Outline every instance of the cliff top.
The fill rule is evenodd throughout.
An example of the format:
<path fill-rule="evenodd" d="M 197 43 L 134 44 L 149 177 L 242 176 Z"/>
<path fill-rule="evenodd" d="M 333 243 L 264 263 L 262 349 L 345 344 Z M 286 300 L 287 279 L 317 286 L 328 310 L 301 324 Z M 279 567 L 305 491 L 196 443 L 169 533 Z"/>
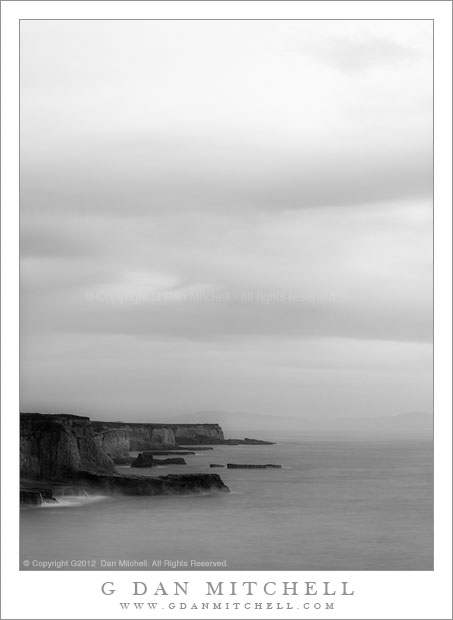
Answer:
<path fill-rule="evenodd" d="M 198 426 L 220 428 L 219 423 L 207 423 L 203 422 L 197 423 L 173 423 L 141 422 L 128 422 L 96 421 L 91 421 L 92 425 L 108 427 L 112 429 L 119 428 L 126 426 L 135 427 L 141 427 L 146 426 L 168 428 L 174 429 L 182 427 L 200 427 Z M 63 413 L 58 413 L 54 414 L 34 412 L 20 412 L 21 417 L 40 419 L 44 421 L 45 419 L 56 421 L 56 420 L 67 421 L 72 420 L 77 421 L 90 421 L 90 417 Z"/>
<path fill-rule="evenodd" d="M 46 419 L 58 420 L 59 419 L 63 421 L 68 420 L 90 421 L 90 418 L 86 416 L 82 416 L 71 414 L 44 414 L 37 412 L 20 412 L 20 417 L 25 417 L 45 420 Z"/>
<path fill-rule="evenodd" d="M 140 427 L 147 426 L 168 428 L 189 427 L 196 427 L 200 426 L 209 427 L 220 427 L 220 424 L 216 423 L 208 423 L 204 422 L 194 423 L 168 423 L 164 422 L 160 423 L 154 422 L 130 422 L 114 421 L 116 422 L 108 421 L 99 421 L 93 420 L 93 425 L 101 425 L 115 427 L 115 426 L 122 427 L 120 426 Z"/>

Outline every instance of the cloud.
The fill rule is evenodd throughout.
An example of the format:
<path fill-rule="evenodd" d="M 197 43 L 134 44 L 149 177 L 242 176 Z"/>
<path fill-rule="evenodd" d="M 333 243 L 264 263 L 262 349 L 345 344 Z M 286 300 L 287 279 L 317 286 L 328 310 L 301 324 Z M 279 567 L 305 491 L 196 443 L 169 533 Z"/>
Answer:
<path fill-rule="evenodd" d="M 252 413 L 252 424 L 246 431 L 266 425 L 283 438 L 294 432 L 304 432 L 306 418 L 329 419 L 334 426 L 336 417 L 371 417 L 419 407 L 429 411 L 431 406 L 431 347 L 420 344 L 328 339 L 277 342 L 273 339 L 226 341 L 220 343 L 131 339 L 124 336 L 68 334 L 63 340 L 57 335 L 47 337 L 27 354 L 21 366 L 21 406 L 25 409 L 74 412 L 104 419 L 156 421 L 221 421 L 229 435 L 234 436 Z"/>
<path fill-rule="evenodd" d="M 150 212 L 264 209 L 276 210 L 338 205 L 360 205 L 411 198 L 415 199 L 430 198 L 432 194 L 432 144 L 389 137 L 385 142 L 362 139 L 355 144 L 314 145 L 309 148 L 294 149 L 270 147 L 243 148 L 219 141 L 216 146 L 199 144 L 196 140 L 190 144 L 155 144 L 151 139 L 147 144 L 141 138 L 136 145 L 117 143 L 91 144 L 88 152 L 87 147 L 67 154 L 62 162 L 45 160 L 32 166 L 24 163 L 22 189 L 23 207 L 28 213 L 34 210 L 54 212 L 63 209 L 76 214 L 146 214 Z"/>
<path fill-rule="evenodd" d="M 427 55 L 415 47 L 401 45 L 397 41 L 382 37 L 364 37 L 359 40 L 330 36 L 320 39 L 309 47 L 303 46 L 295 48 L 302 51 L 317 61 L 342 71 L 362 72 L 374 69 L 381 69 L 389 66 L 393 67 L 415 63 Z"/>
<path fill-rule="evenodd" d="M 63 211 L 58 215 L 45 213 L 33 220 L 36 240 L 61 229 L 70 252 L 49 237 L 48 250 L 43 243 L 26 247 L 22 264 L 22 282 L 25 330 L 38 331 L 121 333 L 139 337 L 198 340 L 270 336 L 277 338 L 337 336 L 341 337 L 425 341 L 431 339 L 431 269 L 430 204 L 409 202 L 404 204 L 354 208 L 338 206 L 304 211 L 207 213 L 149 214 L 138 219 L 133 216 L 118 218 L 95 215 L 77 219 Z"/>
<path fill-rule="evenodd" d="M 372 412 L 421 409 L 429 401 L 432 322 L 432 116 L 429 24 L 324 22 L 165 22 L 24 22 L 21 40 L 21 346 L 22 397 L 30 409 L 57 406 L 79 411 L 127 408 L 142 414 L 151 406 L 170 412 L 214 408 L 269 412 L 281 408 L 294 417 L 303 405 L 330 416 L 342 407 L 357 416 L 372 397 Z"/>

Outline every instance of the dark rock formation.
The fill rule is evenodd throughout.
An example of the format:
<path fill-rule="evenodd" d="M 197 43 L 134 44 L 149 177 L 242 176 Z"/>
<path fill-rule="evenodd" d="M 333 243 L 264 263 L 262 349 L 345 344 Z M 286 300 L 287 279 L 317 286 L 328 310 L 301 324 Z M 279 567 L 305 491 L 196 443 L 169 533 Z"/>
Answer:
<path fill-rule="evenodd" d="M 131 462 L 131 467 L 135 468 L 139 468 L 154 467 L 154 457 L 152 452 L 143 452 L 138 455 L 136 459 Z"/>
<path fill-rule="evenodd" d="M 80 471 L 77 477 L 76 485 L 66 487 L 59 485 L 55 486 L 50 482 L 41 482 L 39 488 L 20 488 L 20 500 L 23 504 L 36 506 L 49 501 L 57 502 L 60 495 L 82 495 L 87 496 L 91 493 L 137 495 L 183 494 L 210 491 L 230 492 L 228 488 L 217 474 L 183 474 L 154 477 L 142 476 L 135 476 L 107 475 Z M 26 487 L 26 480 L 23 485 Z"/>
<path fill-rule="evenodd" d="M 154 458 L 154 465 L 186 465 L 186 462 L 184 458 L 183 458 L 175 457 L 177 458 L 158 459 Z"/>
<path fill-rule="evenodd" d="M 131 465 L 135 458 L 134 456 L 129 455 L 128 457 L 120 458 L 113 459 L 116 466 L 124 466 Z"/>
<path fill-rule="evenodd" d="M 107 430 L 97 433 L 96 437 L 101 447 L 112 459 L 115 464 L 129 464 L 131 459 L 129 455 L 130 445 L 129 435 L 125 429 L 110 429 L 112 430 Z"/>
<path fill-rule="evenodd" d="M 24 484 L 24 487 L 20 489 L 20 501 L 22 504 L 39 505 L 46 503 L 57 502 L 57 500 L 54 496 L 55 494 L 51 488 L 45 487 L 38 487 L 40 488 L 30 487 L 26 488 Z"/>
<path fill-rule="evenodd" d="M 21 476 L 39 480 L 65 480 L 70 479 L 81 470 L 90 471 L 101 474 L 112 474 L 116 471 L 113 461 L 103 449 L 91 426 L 89 418 L 70 415 L 56 415 L 30 414 L 25 413 L 20 415 L 20 454 Z"/>
<path fill-rule="evenodd" d="M 242 440 L 238 440 L 243 444 L 252 445 L 275 445 L 275 443 L 273 442 L 262 440 L 255 439 L 246 437 Z"/>
<path fill-rule="evenodd" d="M 210 468 L 224 468 L 227 467 L 223 464 L 217 464 L 213 463 L 215 464 L 210 464 Z"/>
<path fill-rule="evenodd" d="M 283 467 L 281 465 L 273 464 L 242 464 L 228 463 L 227 466 L 228 469 L 260 469 L 275 468 L 279 468 Z"/>
<path fill-rule="evenodd" d="M 44 502 L 41 493 L 37 490 L 26 490 L 20 489 L 20 502 L 24 504 L 36 505 L 40 505 Z"/>
<path fill-rule="evenodd" d="M 243 438 L 245 439 L 228 439 L 223 442 L 224 444 L 229 445 L 275 445 L 275 443 L 273 442 L 262 440 L 247 438 Z"/>
<path fill-rule="evenodd" d="M 91 492 L 99 492 L 107 494 L 144 495 L 178 494 L 193 493 L 208 491 L 220 491 L 229 492 L 228 488 L 223 482 L 218 474 L 172 474 L 157 477 L 145 476 L 102 475 L 90 472 L 79 472 L 78 483 Z"/>
<path fill-rule="evenodd" d="M 172 464 L 179 465 L 184 465 L 187 463 L 183 458 L 179 457 L 164 459 L 156 459 L 154 456 L 155 453 L 147 451 L 139 454 L 137 458 L 131 463 L 131 467 L 136 468 L 142 468 L 153 467 L 159 465 L 168 465 Z"/>
<path fill-rule="evenodd" d="M 197 453 L 194 451 L 188 451 L 180 450 L 174 449 L 176 450 L 157 450 L 145 451 L 148 453 L 154 456 L 163 456 L 174 455 L 181 456 L 190 455 L 194 455 Z"/>

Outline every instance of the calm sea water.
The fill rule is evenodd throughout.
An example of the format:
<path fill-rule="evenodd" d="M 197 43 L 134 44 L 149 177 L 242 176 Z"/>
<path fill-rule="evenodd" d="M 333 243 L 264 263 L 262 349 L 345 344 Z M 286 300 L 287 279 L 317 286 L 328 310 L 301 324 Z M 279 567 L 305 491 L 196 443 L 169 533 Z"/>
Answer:
<path fill-rule="evenodd" d="M 21 510 L 21 561 L 81 560 L 97 566 L 79 566 L 81 570 L 105 570 L 100 561 L 148 560 L 150 569 L 166 570 L 165 560 L 226 562 L 230 570 L 433 570 L 433 524 L 432 445 L 419 442 L 393 443 L 339 442 L 307 442 L 303 443 L 282 443 L 272 446 L 219 446 L 212 450 L 185 457 L 188 466 L 169 466 L 143 470 L 119 468 L 121 472 L 148 475 L 162 475 L 167 473 L 212 472 L 219 473 L 232 492 L 190 496 L 67 498 L 59 504 Z M 280 463 L 284 469 L 254 470 L 209 469 L 211 463 Z"/>

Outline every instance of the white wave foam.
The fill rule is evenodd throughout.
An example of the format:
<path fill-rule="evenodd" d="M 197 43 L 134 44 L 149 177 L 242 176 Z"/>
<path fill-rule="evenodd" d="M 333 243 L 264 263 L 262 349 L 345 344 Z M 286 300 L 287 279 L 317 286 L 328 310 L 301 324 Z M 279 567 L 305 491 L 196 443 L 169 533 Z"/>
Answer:
<path fill-rule="evenodd" d="M 107 496 L 99 495 L 82 495 L 72 496 L 67 495 L 63 496 L 56 496 L 56 502 L 45 502 L 40 506 L 43 508 L 68 508 L 90 504 L 97 502 L 102 501 L 107 498 Z"/>

